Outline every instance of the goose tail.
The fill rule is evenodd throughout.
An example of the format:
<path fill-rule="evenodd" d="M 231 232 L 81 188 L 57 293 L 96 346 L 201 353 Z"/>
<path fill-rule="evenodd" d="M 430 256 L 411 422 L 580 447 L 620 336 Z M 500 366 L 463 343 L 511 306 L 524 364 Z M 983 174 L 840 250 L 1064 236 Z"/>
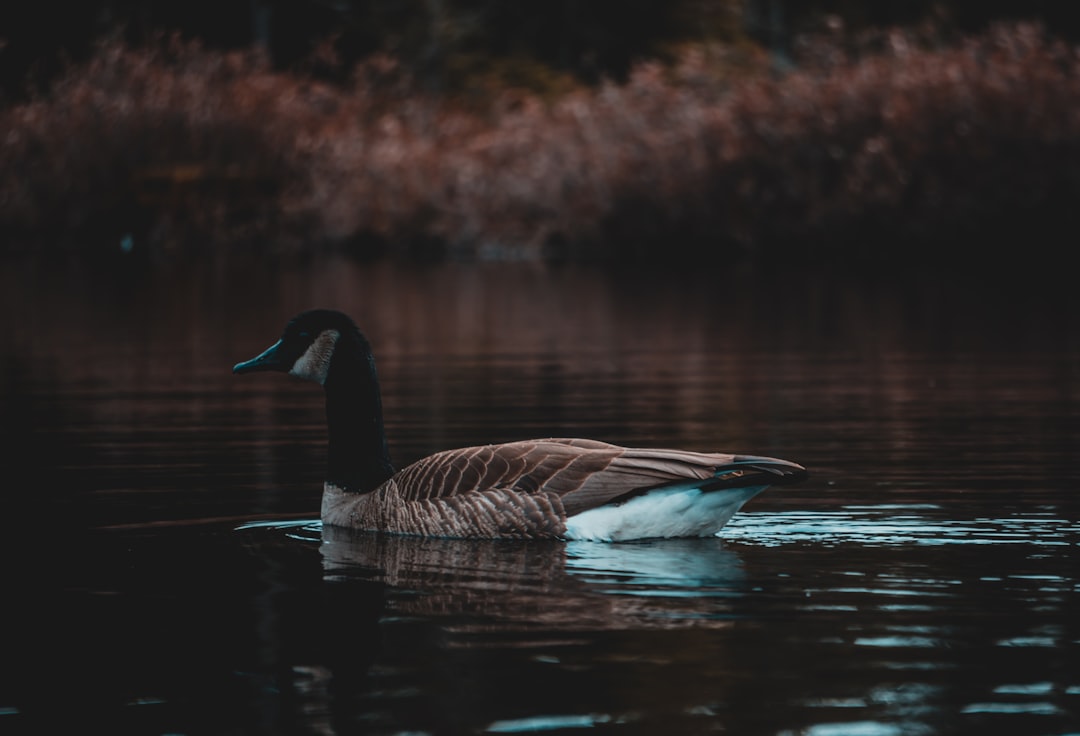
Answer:
<path fill-rule="evenodd" d="M 716 468 L 713 478 L 699 485 L 699 490 L 706 493 L 715 491 L 747 487 L 786 485 L 798 483 L 806 479 L 808 474 L 804 467 L 796 463 L 776 458 L 748 455 L 735 455 L 732 461 Z"/>
<path fill-rule="evenodd" d="M 584 511 L 567 519 L 565 537 L 571 540 L 610 541 L 630 541 L 653 538 L 702 537 L 715 535 L 747 501 L 771 486 L 797 483 L 808 476 L 804 466 L 788 461 L 760 456 L 736 455 L 728 462 L 716 467 L 711 478 L 678 481 L 647 489 L 640 489 L 620 497 L 607 504 Z"/>

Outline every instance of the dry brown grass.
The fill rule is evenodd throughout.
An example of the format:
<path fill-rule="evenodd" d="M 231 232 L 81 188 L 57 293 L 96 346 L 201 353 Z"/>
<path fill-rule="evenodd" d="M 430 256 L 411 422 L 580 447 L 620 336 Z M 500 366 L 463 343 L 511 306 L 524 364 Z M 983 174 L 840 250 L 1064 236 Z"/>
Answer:
<path fill-rule="evenodd" d="M 828 251 L 852 255 L 924 242 L 963 251 L 985 246 L 995 237 L 1075 225 L 1074 204 L 1080 191 L 1080 55 L 1034 25 L 1000 26 L 981 36 L 943 46 L 930 37 L 894 32 L 881 37 L 874 54 L 856 53 L 836 41 L 803 44 L 804 63 L 788 74 L 771 74 L 766 60 L 741 64 L 738 78 L 716 49 L 689 49 L 676 65 L 641 64 L 625 83 L 576 89 L 553 101 L 504 89 L 482 111 L 420 93 L 391 59 L 374 59 L 355 70 L 352 84 L 343 88 L 273 71 L 255 54 L 221 54 L 174 42 L 150 51 L 106 45 L 89 65 L 74 69 L 44 98 L 0 112 L 0 226 L 12 232 L 142 231 L 150 241 L 294 243 L 379 242 L 395 248 L 423 242 L 464 252 L 625 254 L 726 253 L 733 249 L 817 255 Z"/>

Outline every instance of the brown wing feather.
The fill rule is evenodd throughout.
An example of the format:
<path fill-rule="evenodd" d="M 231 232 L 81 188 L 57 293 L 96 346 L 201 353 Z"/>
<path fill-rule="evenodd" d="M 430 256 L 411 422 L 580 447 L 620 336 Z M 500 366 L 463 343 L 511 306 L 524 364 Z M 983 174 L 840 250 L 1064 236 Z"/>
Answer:
<path fill-rule="evenodd" d="M 572 515 L 638 489 L 651 487 L 680 480 L 709 478 L 718 466 L 732 461 L 732 455 L 698 453 L 675 450 L 624 448 L 598 441 L 557 438 L 472 447 L 436 453 L 401 470 L 393 479 L 404 500 L 450 499 L 464 495 L 498 489 L 529 495 L 544 493 L 560 496 L 567 515 Z"/>
<path fill-rule="evenodd" d="M 734 459 L 730 454 L 697 453 L 677 450 L 637 448 L 621 448 L 621 452 L 603 471 L 592 474 L 576 490 L 561 496 L 567 516 L 604 504 L 615 498 L 634 491 L 684 480 L 701 480 L 711 477 L 719 466 L 729 463 Z"/>
<path fill-rule="evenodd" d="M 398 472 L 393 478 L 405 500 L 444 498 L 493 489 L 510 489 L 531 494 L 542 489 L 560 494 L 576 487 L 570 479 L 582 474 L 584 467 L 568 472 L 572 465 L 584 458 L 592 472 L 602 469 L 623 449 L 597 442 L 593 448 L 582 447 L 568 441 L 539 440 L 470 447 L 440 452 L 421 459 Z"/>

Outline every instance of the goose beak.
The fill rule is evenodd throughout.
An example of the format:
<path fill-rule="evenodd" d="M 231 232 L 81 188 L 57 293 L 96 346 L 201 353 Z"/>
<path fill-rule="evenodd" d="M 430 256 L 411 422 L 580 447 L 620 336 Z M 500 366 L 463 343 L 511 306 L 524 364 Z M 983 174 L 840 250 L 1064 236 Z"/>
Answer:
<path fill-rule="evenodd" d="M 260 371 L 286 371 L 291 367 L 282 360 L 280 353 L 282 341 L 280 340 L 257 356 L 249 360 L 236 364 L 231 371 L 235 374 L 241 374 Z"/>

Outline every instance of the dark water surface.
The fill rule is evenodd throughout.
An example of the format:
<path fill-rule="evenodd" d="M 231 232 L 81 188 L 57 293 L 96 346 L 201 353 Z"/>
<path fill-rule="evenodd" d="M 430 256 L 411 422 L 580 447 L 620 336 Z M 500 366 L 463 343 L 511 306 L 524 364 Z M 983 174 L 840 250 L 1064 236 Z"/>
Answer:
<path fill-rule="evenodd" d="M 691 269 L 690 273 L 513 264 L 412 266 L 329 260 L 283 266 L 229 264 L 149 270 L 4 262 L 0 366 L 0 426 L 7 476 L 2 490 L 4 600 L 0 676 L 0 733 L 91 731 L 97 733 L 709 733 L 841 736 L 1080 733 L 1080 295 L 1043 278 L 885 277 Z M 439 448 L 540 436 L 585 436 L 621 443 L 773 455 L 803 462 L 813 474 L 803 486 L 772 490 L 752 502 L 717 538 L 623 544 L 425 540 L 322 530 L 316 520 L 326 437 L 318 388 L 273 375 L 233 377 L 228 369 L 273 342 L 287 317 L 311 305 L 343 308 L 368 332 L 379 362 L 392 451 L 400 465 Z"/>

